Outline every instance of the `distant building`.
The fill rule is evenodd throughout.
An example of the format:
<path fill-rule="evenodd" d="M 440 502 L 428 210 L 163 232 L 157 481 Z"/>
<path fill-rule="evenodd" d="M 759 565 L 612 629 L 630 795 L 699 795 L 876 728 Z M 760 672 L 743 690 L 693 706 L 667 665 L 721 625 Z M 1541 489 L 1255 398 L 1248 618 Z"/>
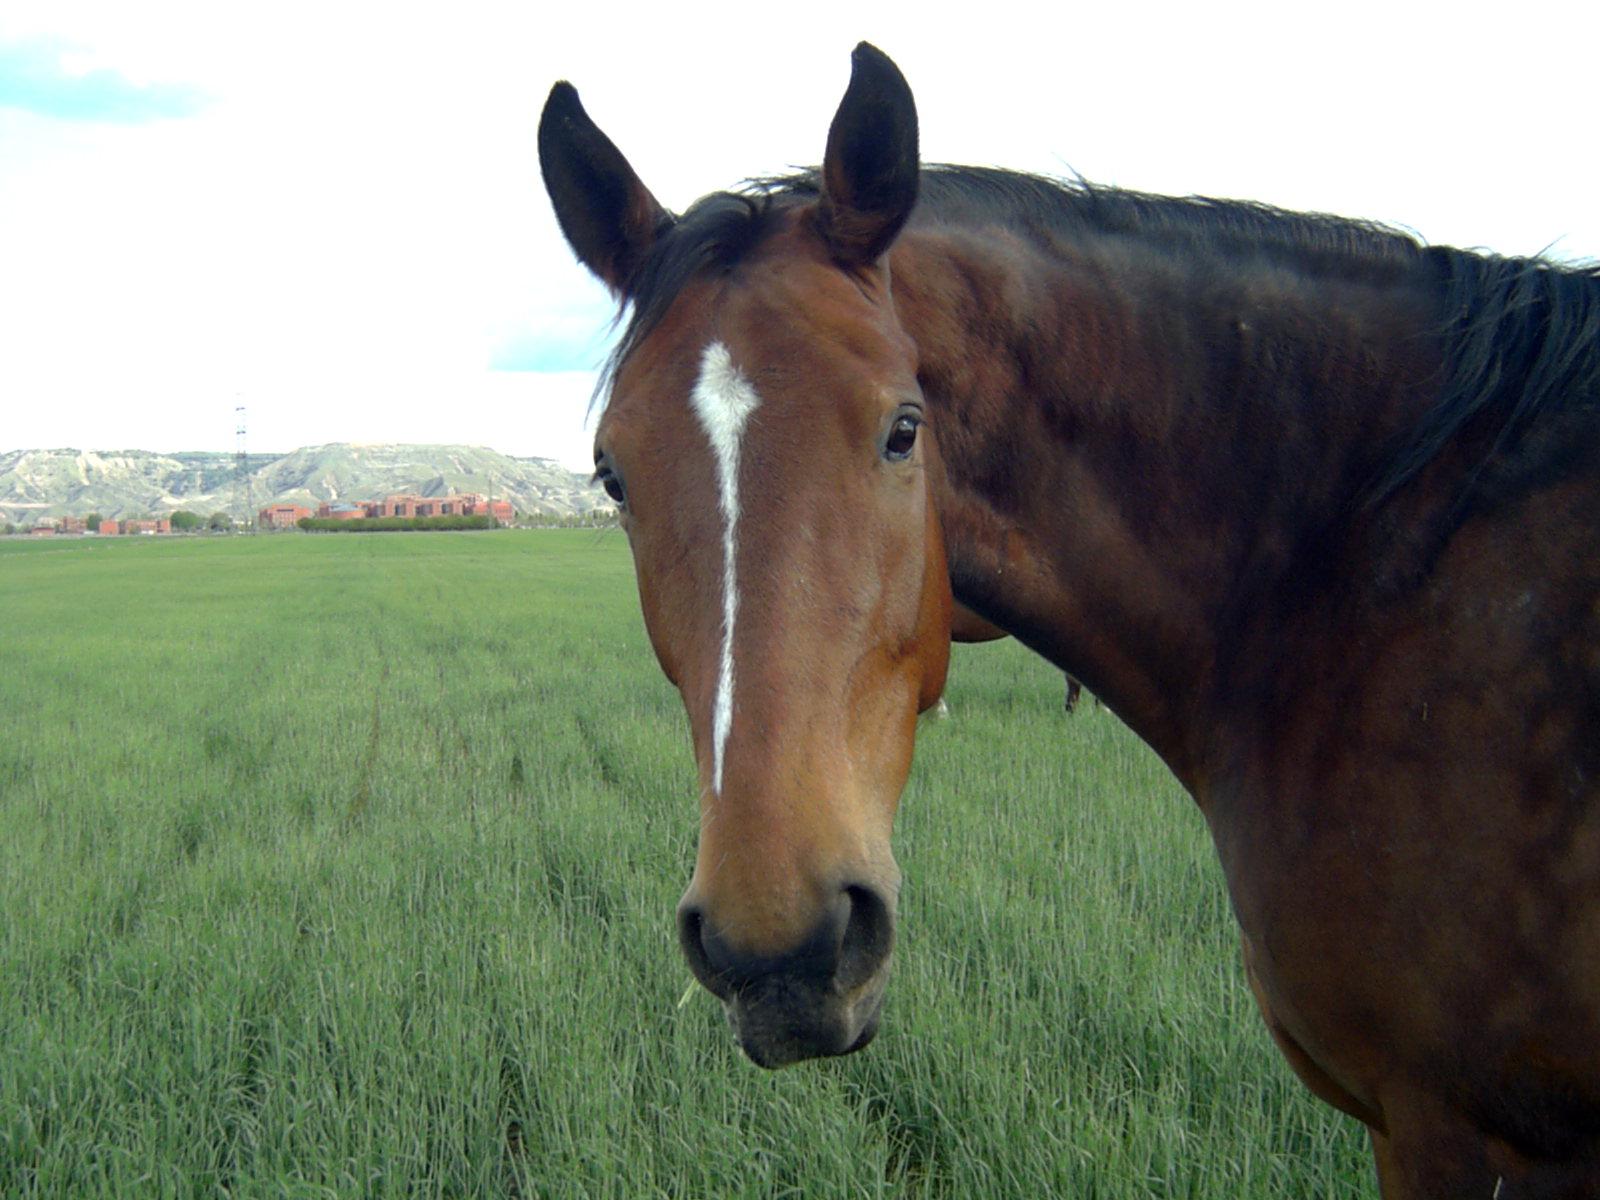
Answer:
<path fill-rule="evenodd" d="M 125 520 L 121 522 L 121 533 L 125 535 L 143 535 L 166 534 L 171 532 L 170 521 L 167 517 L 154 519 L 137 519 Z"/>
<path fill-rule="evenodd" d="M 364 518 L 368 515 L 367 508 L 364 504 L 353 504 L 345 502 L 324 502 L 319 507 L 316 514 L 319 519 L 347 520 Z"/>
<path fill-rule="evenodd" d="M 99 524 L 98 533 L 102 535 L 107 535 L 114 536 L 120 533 L 119 522 L 109 519 L 102 519 Z"/>
<path fill-rule="evenodd" d="M 321 519 L 349 520 L 364 517 L 374 518 L 393 517 L 406 519 L 445 516 L 488 515 L 501 524 L 511 524 L 515 518 L 515 510 L 511 502 L 503 500 L 491 501 L 483 494 L 473 493 L 428 497 L 413 493 L 393 493 L 380 500 L 331 501 L 320 504 L 315 515 Z M 285 504 L 261 510 L 260 522 L 263 527 L 281 527 L 294 524 L 302 516 L 311 516 L 309 511 Z M 269 513 L 295 511 L 296 516 L 269 519 Z"/>
<path fill-rule="evenodd" d="M 427 502 L 425 498 L 416 494 L 402 493 L 387 496 L 378 506 L 380 510 L 373 515 L 384 517 L 398 517 L 409 518 L 417 515 L 416 508 L 417 504 Z"/>
<path fill-rule="evenodd" d="M 260 509 L 258 513 L 258 527 L 272 529 L 294 528 L 299 520 L 313 515 L 311 509 L 291 504 L 276 504 Z"/>
<path fill-rule="evenodd" d="M 466 515 L 486 515 L 492 517 L 498 524 L 511 524 L 515 516 L 514 506 L 507 500 L 489 501 L 482 496 L 472 497 L 472 502 L 463 507 L 462 512 Z"/>
<path fill-rule="evenodd" d="M 88 532 L 85 518 L 74 516 L 65 516 L 57 519 L 57 531 L 66 534 L 82 534 Z"/>

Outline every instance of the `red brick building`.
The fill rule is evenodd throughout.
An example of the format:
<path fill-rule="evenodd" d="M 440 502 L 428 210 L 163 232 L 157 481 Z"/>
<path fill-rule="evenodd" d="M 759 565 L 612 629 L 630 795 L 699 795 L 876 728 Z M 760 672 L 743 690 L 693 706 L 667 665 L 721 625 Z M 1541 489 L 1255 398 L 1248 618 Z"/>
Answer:
<path fill-rule="evenodd" d="M 137 519 L 125 520 L 120 523 L 120 532 L 125 535 L 148 534 L 168 534 L 171 530 L 169 518 L 158 518 L 156 519 Z"/>
<path fill-rule="evenodd" d="M 394 493 L 380 500 L 327 502 L 320 505 L 316 513 L 319 518 L 345 520 L 363 517 L 378 518 L 382 517 L 415 518 L 442 516 L 489 515 L 502 524 L 511 524 L 515 518 L 514 506 L 506 500 L 490 501 L 484 494 L 473 493 L 428 497 L 413 493 Z M 269 522 L 267 514 L 277 509 L 287 509 L 292 506 L 275 506 L 261 511 L 261 524 L 266 527 L 280 527 Z M 307 510 L 296 509 L 299 515 L 286 523 L 293 524 L 300 516 L 311 515 Z"/>
<path fill-rule="evenodd" d="M 360 503 L 354 504 L 342 502 L 324 502 L 317 510 L 317 517 L 323 519 L 344 520 L 359 519 L 368 516 L 368 506 Z"/>
<path fill-rule="evenodd" d="M 116 536 L 121 532 L 118 521 L 107 519 L 102 519 L 98 527 L 98 533 L 104 535 Z"/>
<path fill-rule="evenodd" d="M 473 493 L 464 493 L 441 498 L 441 502 L 451 506 L 447 509 L 441 510 L 443 515 L 474 515 L 486 501 L 486 497 L 481 494 Z"/>
<path fill-rule="evenodd" d="M 482 494 L 471 493 L 442 498 L 441 502 L 455 504 L 454 508 L 440 511 L 462 515 L 487 515 L 493 517 L 499 524 L 511 524 L 515 516 L 514 506 L 508 501 L 503 500 L 491 501 Z"/>
<path fill-rule="evenodd" d="M 289 504 L 275 504 L 261 509 L 258 513 L 258 528 L 279 529 L 294 528 L 299 520 L 313 515 L 311 510 L 301 506 Z"/>
<path fill-rule="evenodd" d="M 379 511 L 372 515 L 384 517 L 395 517 L 410 518 L 418 515 L 415 509 L 417 504 L 426 502 L 425 498 L 419 495 L 403 493 L 390 495 L 377 505 Z"/>

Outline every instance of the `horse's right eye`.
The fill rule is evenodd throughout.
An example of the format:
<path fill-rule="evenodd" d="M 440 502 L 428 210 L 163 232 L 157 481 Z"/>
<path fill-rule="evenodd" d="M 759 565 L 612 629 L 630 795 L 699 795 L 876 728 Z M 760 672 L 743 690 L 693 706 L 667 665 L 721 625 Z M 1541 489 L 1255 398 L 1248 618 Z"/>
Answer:
<path fill-rule="evenodd" d="M 625 507 L 625 491 L 621 478 L 614 470 L 605 454 L 597 451 L 595 458 L 596 466 L 592 481 L 599 483 L 608 496 L 620 509 Z"/>

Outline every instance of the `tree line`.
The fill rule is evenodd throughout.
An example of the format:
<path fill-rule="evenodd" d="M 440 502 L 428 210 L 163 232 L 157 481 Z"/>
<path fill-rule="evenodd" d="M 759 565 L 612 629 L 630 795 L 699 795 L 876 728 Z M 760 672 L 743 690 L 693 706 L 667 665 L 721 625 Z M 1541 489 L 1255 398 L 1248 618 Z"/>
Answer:
<path fill-rule="evenodd" d="M 299 519 L 296 523 L 301 530 L 324 532 L 364 532 L 438 530 L 465 530 L 494 528 L 497 523 L 494 518 L 486 514 L 470 515 L 446 515 L 408 518 L 398 517 L 358 518 L 346 519 L 307 517 Z"/>

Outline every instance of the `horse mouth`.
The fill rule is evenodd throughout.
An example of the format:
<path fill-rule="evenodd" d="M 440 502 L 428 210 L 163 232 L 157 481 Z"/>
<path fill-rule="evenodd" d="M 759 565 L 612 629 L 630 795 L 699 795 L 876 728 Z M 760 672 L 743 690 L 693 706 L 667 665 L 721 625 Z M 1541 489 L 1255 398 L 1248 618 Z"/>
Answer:
<path fill-rule="evenodd" d="M 822 998 L 798 996 L 792 993 L 773 995 L 770 989 L 754 989 L 736 994 L 724 1002 L 725 1014 L 739 1047 L 754 1064 L 767 1069 L 778 1069 L 811 1059 L 848 1055 L 864 1048 L 876 1037 L 880 1024 L 884 989 L 881 985 L 852 1001 L 835 995 Z"/>

